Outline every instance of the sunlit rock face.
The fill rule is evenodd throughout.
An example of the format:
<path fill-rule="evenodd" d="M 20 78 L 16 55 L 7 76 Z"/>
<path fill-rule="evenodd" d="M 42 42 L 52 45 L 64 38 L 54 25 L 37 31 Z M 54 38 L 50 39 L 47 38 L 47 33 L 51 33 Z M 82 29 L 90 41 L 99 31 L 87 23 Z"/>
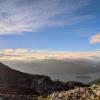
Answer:
<path fill-rule="evenodd" d="M 94 85 L 96 84 L 92 85 L 91 87 L 77 87 L 74 89 L 70 89 L 72 90 L 59 92 L 58 91 L 53 93 L 49 96 L 46 98 L 49 100 L 100 100 L 100 85 Z M 42 100 L 47 100 L 43 98 Z"/>

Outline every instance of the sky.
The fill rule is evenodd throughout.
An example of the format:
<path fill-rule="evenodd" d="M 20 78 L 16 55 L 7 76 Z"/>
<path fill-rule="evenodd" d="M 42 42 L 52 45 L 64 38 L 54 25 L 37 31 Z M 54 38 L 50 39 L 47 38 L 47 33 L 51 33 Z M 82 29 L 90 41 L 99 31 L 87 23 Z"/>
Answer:
<path fill-rule="evenodd" d="M 16 49 L 20 48 L 30 50 L 44 50 L 63 51 L 93 51 L 100 50 L 100 10 L 99 12 L 100 6 L 100 1 L 98 0 L 0 0 L 0 48 L 1 50 L 10 49 Z"/>
<path fill-rule="evenodd" d="M 28 73 L 35 74 L 42 74 L 49 75 L 53 78 L 58 78 L 66 80 L 66 79 L 70 80 L 77 79 L 77 76 L 81 76 L 86 78 L 80 79 L 80 81 L 88 81 L 92 79 L 93 80 L 97 78 L 99 78 L 100 74 L 100 0 L 0 0 L 0 61 L 6 64 L 15 69 L 23 71 Z"/>

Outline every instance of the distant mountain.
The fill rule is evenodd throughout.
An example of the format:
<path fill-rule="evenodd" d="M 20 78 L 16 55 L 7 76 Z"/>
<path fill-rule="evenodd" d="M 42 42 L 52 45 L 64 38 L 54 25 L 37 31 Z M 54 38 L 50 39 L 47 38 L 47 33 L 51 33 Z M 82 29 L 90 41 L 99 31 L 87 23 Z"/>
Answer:
<path fill-rule="evenodd" d="M 71 89 L 75 88 L 75 86 L 85 87 L 89 85 L 86 85 L 79 82 L 70 81 L 68 82 L 55 81 L 51 80 L 51 78 L 47 76 L 41 75 L 33 75 L 21 72 L 13 69 L 7 66 L 2 63 L 0 63 L 0 94 L 3 90 L 3 94 L 4 92 L 6 93 L 15 94 L 13 93 L 17 94 L 32 95 L 44 95 L 44 94 L 46 95 L 51 93 L 55 91 L 62 91 Z"/>
<path fill-rule="evenodd" d="M 100 78 L 99 78 L 95 80 L 91 82 L 89 83 L 91 84 L 100 84 Z"/>

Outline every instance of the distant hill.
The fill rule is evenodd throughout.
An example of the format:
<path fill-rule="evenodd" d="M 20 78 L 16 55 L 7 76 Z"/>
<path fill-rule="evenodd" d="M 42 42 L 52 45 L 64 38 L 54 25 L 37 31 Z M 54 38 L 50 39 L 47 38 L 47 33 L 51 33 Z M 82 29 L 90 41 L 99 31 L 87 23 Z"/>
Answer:
<path fill-rule="evenodd" d="M 90 84 L 100 84 L 100 78 L 97 79 L 89 83 Z"/>

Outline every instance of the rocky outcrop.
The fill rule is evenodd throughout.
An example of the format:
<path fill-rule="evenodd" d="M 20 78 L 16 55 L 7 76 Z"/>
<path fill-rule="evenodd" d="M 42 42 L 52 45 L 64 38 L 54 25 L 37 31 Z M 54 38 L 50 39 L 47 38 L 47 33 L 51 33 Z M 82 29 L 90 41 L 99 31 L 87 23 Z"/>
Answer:
<path fill-rule="evenodd" d="M 77 87 L 74 89 L 72 89 L 68 91 L 64 91 L 58 92 L 58 91 L 53 93 L 47 97 L 45 98 L 41 97 L 40 96 L 38 100 L 100 100 L 100 85 L 94 85 L 96 84 L 92 85 L 91 87 Z"/>

